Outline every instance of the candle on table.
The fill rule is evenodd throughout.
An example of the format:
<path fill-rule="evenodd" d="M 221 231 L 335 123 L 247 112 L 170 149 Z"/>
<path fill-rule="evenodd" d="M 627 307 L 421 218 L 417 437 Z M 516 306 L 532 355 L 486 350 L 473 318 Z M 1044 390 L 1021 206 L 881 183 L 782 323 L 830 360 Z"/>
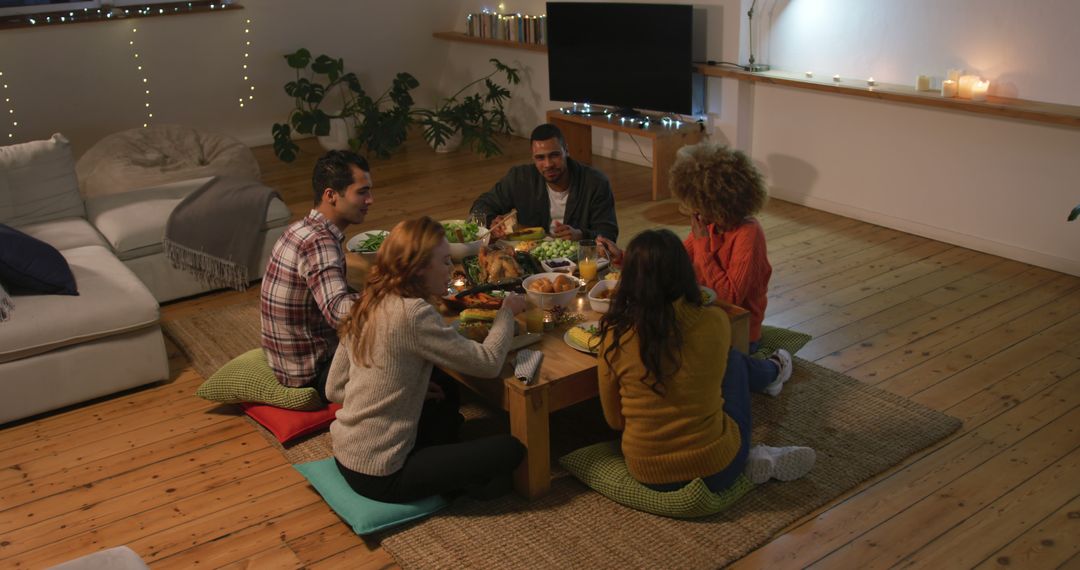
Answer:
<path fill-rule="evenodd" d="M 811 71 L 806 71 L 804 75 L 808 78 L 813 78 L 813 72 Z"/>
<path fill-rule="evenodd" d="M 942 84 L 941 93 L 941 97 L 952 98 L 957 96 L 957 82 L 953 80 L 945 80 Z"/>
<path fill-rule="evenodd" d="M 979 80 L 972 86 L 972 101 L 986 101 L 988 89 L 990 82 L 987 80 Z"/>
<path fill-rule="evenodd" d="M 867 81 L 867 85 L 872 87 L 876 85 L 876 83 L 873 77 L 870 77 Z"/>
<path fill-rule="evenodd" d="M 956 82 L 958 82 L 963 72 L 961 71 L 963 70 L 955 69 L 948 70 L 946 79 Z"/>
<path fill-rule="evenodd" d="M 958 84 L 958 90 L 957 97 L 964 99 L 972 99 L 972 93 L 975 83 L 979 81 L 978 77 L 974 75 L 965 75 L 960 77 Z"/>
<path fill-rule="evenodd" d="M 928 91 L 930 88 L 930 80 L 929 76 L 925 75 L 917 75 L 916 86 L 917 90 L 922 91 Z"/>
<path fill-rule="evenodd" d="M 833 81 L 836 82 L 840 82 L 841 80 L 840 76 L 837 74 L 836 73 L 833 77 Z"/>

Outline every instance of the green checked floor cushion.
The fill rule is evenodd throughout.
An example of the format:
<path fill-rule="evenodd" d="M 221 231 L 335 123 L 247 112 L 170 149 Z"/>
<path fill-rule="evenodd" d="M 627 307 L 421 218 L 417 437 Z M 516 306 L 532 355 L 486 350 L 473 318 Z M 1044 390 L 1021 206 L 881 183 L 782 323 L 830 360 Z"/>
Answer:
<path fill-rule="evenodd" d="M 812 335 L 788 329 L 763 325 L 761 337 L 758 350 L 750 356 L 762 359 L 766 358 L 778 349 L 784 349 L 793 355 L 802 348 L 812 339 Z"/>
<path fill-rule="evenodd" d="M 582 448 L 563 456 L 559 460 L 560 464 L 589 487 L 617 503 L 649 513 L 676 518 L 696 518 L 718 513 L 733 504 L 754 487 L 745 476 L 740 476 L 732 487 L 720 493 L 711 492 L 701 479 L 695 479 L 679 490 L 667 492 L 653 490 L 633 479 L 626 466 L 617 441 L 599 443 Z"/>
<path fill-rule="evenodd" d="M 282 386 L 275 377 L 261 348 L 256 348 L 240 355 L 224 365 L 200 386 L 197 391 L 198 396 L 211 401 L 228 404 L 247 403 L 260 403 L 291 410 L 316 410 L 326 407 L 314 388 L 293 388 Z"/>

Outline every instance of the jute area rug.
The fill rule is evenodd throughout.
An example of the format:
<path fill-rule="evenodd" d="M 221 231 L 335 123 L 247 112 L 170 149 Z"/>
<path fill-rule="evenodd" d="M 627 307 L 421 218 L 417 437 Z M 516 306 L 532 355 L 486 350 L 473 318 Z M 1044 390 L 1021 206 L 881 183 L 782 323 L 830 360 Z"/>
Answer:
<path fill-rule="evenodd" d="M 806 445 L 817 450 L 818 462 L 807 477 L 790 483 L 770 482 L 754 490 L 730 509 L 715 516 L 690 521 L 670 519 L 635 511 L 614 503 L 569 476 L 553 462 L 552 492 L 536 501 L 527 501 L 514 495 L 483 502 L 461 499 L 431 518 L 385 534 L 380 542 L 405 568 L 717 568 L 729 564 L 762 545 L 789 524 L 865 480 L 902 461 L 906 457 L 948 436 L 959 427 L 961 421 L 796 357 L 795 373 L 779 398 L 753 396 L 754 441 L 774 445 Z M 165 331 L 188 355 L 196 369 L 206 378 L 233 357 L 258 345 L 259 324 L 257 304 L 251 302 L 166 323 Z M 615 439 L 603 422 L 595 400 L 553 414 L 551 421 L 553 456 L 599 441 Z M 463 436 L 508 430 L 505 413 L 468 402 L 463 411 L 468 419 Z M 295 464 L 331 456 L 329 437 L 323 433 L 281 450 Z"/>

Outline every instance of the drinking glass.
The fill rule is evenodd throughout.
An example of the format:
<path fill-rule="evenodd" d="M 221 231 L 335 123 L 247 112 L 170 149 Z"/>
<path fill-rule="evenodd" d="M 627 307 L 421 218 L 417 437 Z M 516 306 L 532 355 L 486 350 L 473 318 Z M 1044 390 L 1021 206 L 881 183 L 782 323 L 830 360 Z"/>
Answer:
<path fill-rule="evenodd" d="M 578 246 L 578 269 L 581 278 L 587 282 L 595 280 L 597 275 L 597 249 L 596 240 L 580 240 Z"/>
<path fill-rule="evenodd" d="M 487 224 L 487 215 L 482 212 L 470 212 L 467 218 L 467 223 L 475 223 L 478 227 L 482 228 L 486 228 Z"/>

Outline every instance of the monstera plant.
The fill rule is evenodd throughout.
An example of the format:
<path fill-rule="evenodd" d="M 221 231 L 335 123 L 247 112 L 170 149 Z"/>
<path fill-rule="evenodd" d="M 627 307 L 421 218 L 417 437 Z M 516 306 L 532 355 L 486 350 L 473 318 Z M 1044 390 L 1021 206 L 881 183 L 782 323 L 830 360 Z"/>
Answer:
<path fill-rule="evenodd" d="M 379 157 L 387 157 L 406 140 L 408 127 L 412 122 L 414 102 L 410 93 L 420 83 L 409 73 L 398 73 L 389 89 L 376 98 L 367 94 L 354 73 L 344 71 L 344 59 L 321 55 L 313 59 L 308 49 L 300 49 L 285 56 L 288 65 L 296 71 L 296 79 L 287 83 L 284 87 L 286 93 L 293 98 L 295 105 L 286 122 L 274 124 L 272 128 L 274 153 L 277 157 L 286 162 L 294 161 L 299 149 L 293 139 L 293 134 L 329 136 L 332 120 L 339 119 L 346 121 L 351 135 L 348 142 L 352 149 L 358 151 L 362 148 Z M 338 110 L 329 111 L 324 107 L 329 99 Z"/>
<path fill-rule="evenodd" d="M 501 154 L 501 149 L 494 135 L 501 133 L 510 134 L 512 130 L 504 110 L 505 103 L 511 96 L 510 90 L 492 79 L 497 75 L 505 75 L 506 84 L 515 85 L 520 82 L 518 70 L 508 66 L 496 59 L 489 59 L 495 68 L 491 73 L 469 82 L 452 95 L 442 100 L 433 109 L 417 109 L 416 114 L 420 117 L 417 122 L 423 126 L 423 137 L 436 149 L 445 144 L 454 136 L 460 134 L 462 143 L 485 157 Z"/>

